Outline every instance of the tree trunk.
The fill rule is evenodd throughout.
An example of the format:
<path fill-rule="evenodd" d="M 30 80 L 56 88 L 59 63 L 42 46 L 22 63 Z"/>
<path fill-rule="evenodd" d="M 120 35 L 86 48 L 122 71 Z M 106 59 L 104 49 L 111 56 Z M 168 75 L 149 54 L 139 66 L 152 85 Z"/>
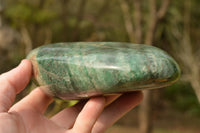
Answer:
<path fill-rule="evenodd" d="M 199 102 L 200 102 L 200 75 L 199 77 L 200 70 L 198 62 L 200 62 L 199 61 L 194 54 L 193 50 L 192 49 L 190 37 L 190 22 L 191 16 L 190 12 L 191 8 L 191 1 L 185 1 L 184 18 L 183 35 L 182 44 L 181 42 L 182 48 L 180 51 L 180 57 L 182 61 L 189 70 L 190 72 L 188 76 L 189 76 L 188 78 L 193 88 Z"/>
<path fill-rule="evenodd" d="M 133 19 L 134 17 L 135 31 L 135 42 L 139 44 L 143 43 L 142 42 L 142 9 L 141 11 L 142 0 L 134 0 L 134 6 L 133 4 L 134 8 L 134 12 L 133 15 L 134 13 Z"/>
<path fill-rule="evenodd" d="M 125 27 L 128 34 L 128 39 L 129 37 L 130 42 L 135 42 L 134 34 L 132 20 L 131 22 L 131 17 L 128 4 L 127 5 L 126 1 L 122 0 L 119 0 L 120 4 L 124 19 Z"/>
<path fill-rule="evenodd" d="M 152 131 L 152 127 L 154 126 L 152 126 L 151 111 L 152 113 L 151 108 L 151 102 L 152 98 L 151 97 L 152 95 L 150 91 L 143 91 L 144 94 L 144 98 L 141 104 L 140 103 L 139 119 L 139 132 L 142 133 L 151 133 Z"/>
<path fill-rule="evenodd" d="M 4 10 L 4 0 L 0 0 L 0 27 L 4 26 L 3 25 L 3 15 L 2 14 Z"/>
<path fill-rule="evenodd" d="M 87 2 L 87 0 L 81 0 L 78 12 L 77 13 L 76 22 L 74 30 L 72 34 L 74 36 L 72 37 L 74 42 L 75 41 L 78 39 L 78 33 L 80 30 L 80 25 L 84 17 L 85 13 L 85 9 Z"/>
<path fill-rule="evenodd" d="M 156 0 L 149 0 L 149 11 L 147 16 L 149 16 L 149 17 L 146 22 L 147 28 L 144 33 L 142 27 L 142 13 L 143 13 L 141 9 L 142 4 L 142 0 L 134 0 L 134 11 L 133 15 L 134 21 L 134 27 L 131 20 L 131 16 L 129 10 L 129 6 L 126 1 L 122 0 L 119 0 L 121 8 L 123 14 L 125 27 L 130 41 L 133 43 L 142 43 L 144 42 L 145 44 L 152 45 L 154 39 L 157 26 L 160 20 L 164 18 L 170 2 L 170 0 L 168 0 L 162 1 L 161 7 L 157 11 Z M 152 99 L 152 95 L 150 91 L 144 91 L 144 99 L 140 106 L 139 115 L 139 129 L 140 133 L 151 133 L 152 131 L 152 127 L 153 127 L 151 115 L 152 113 L 152 105 L 151 103 Z M 143 35 L 145 35 L 145 39 L 143 41 L 142 39 Z"/>
<path fill-rule="evenodd" d="M 170 0 L 167 0 L 163 1 L 161 6 L 159 10 L 157 12 L 156 1 L 157 0 L 149 0 L 149 12 L 148 25 L 146 33 L 145 44 L 152 45 L 155 37 L 155 33 L 159 22 L 165 15 L 169 5 Z M 139 115 L 139 129 L 140 133 L 152 133 L 153 126 L 152 117 L 152 106 L 153 106 L 152 102 L 152 98 L 153 94 L 148 90 L 147 90 L 143 92 L 144 94 L 144 99 L 140 106 Z"/>
<path fill-rule="evenodd" d="M 61 11 L 60 18 L 62 23 L 63 29 L 65 31 L 69 30 L 68 29 L 68 22 L 67 24 L 68 18 L 68 12 L 67 11 L 68 7 L 68 3 L 71 1 L 69 0 L 60 0 L 59 3 L 60 1 L 60 6 L 62 13 Z M 67 37 L 69 36 L 68 33 L 68 32 L 63 32 L 66 34 L 62 34 L 62 38 L 61 38 L 63 42 L 68 41 L 69 41 Z"/>

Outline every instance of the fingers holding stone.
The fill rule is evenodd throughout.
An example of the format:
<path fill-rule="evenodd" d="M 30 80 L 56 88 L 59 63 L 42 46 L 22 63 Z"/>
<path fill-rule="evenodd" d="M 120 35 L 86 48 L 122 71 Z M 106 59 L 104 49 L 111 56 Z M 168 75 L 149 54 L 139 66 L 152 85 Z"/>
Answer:
<path fill-rule="evenodd" d="M 109 127 L 126 113 L 141 102 L 143 96 L 141 92 L 132 92 L 134 93 L 120 94 L 102 97 L 95 97 L 90 99 L 87 103 L 85 102 L 81 102 L 77 104 L 76 105 L 65 109 L 60 112 L 51 118 L 51 120 L 60 126 L 65 128 L 66 129 L 71 129 L 76 132 L 80 131 L 80 129 L 83 133 L 86 132 L 103 132 Z"/>
<path fill-rule="evenodd" d="M 68 108 L 66 108 L 61 111 L 52 117 L 51 120 L 60 126 L 66 128 L 64 129 L 68 129 L 72 128 L 78 115 L 81 111 L 87 101 L 85 100 L 83 101 L 81 101 L 75 105 Z"/>
<path fill-rule="evenodd" d="M 81 111 L 84 105 L 86 104 L 87 100 L 83 100 L 81 101 L 75 105 L 71 107 L 64 109 L 57 114 L 50 119 L 59 125 L 68 129 L 73 127 L 75 121 L 78 115 Z M 120 96 L 122 94 L 117 94 L 113 95 L 105 96 L 105 106 L 107 106 Z"/>
<path fill-rule="evenodd" d="M 103 110 L 105 106 L 105 98 L 103 97 L 93 97 L 95 98 L 91 98 L 85 105 L 82 110 L 77 117 L 73 127 L 73 131 L 77 132 L 81 131 L 82 133 L 86 133 L 91 132 L 92 129 L 98 118 Z"/>
<path fill-rule="evenodd" d="M 92 128 L 99 116 L 103 110 L 105 106 L 105 98 L 103 97 L 93 97 L 86 102 L 86 101 L 82 101 L 77 104 L 76 105 L 65 109 L 60 112 L 50 119 L 54 122 L 60 126 L 65 128 L 66 129 L 70 129 L 74 131 L 75 132 L 79 132 L 81 131 L 83 133 L 91 132 Z"/>
<path fill-rule="evenodd" d="M 98 119 L 93 128 L 92 133 L 99 133 L 103 132 L 108 128 L 111 126 L 119 119 L 125 114 L 140 103 L 141 102 L 143 98 L 143 94 L 140 92 L 132 92 L 134 93 L 129 93 L 121 95 L 121 96 L 108 106 L 106 107 Z"/>
<path fill-rule="evenodd" d="M 111 95 L 105 96 L 106 102 L 105 106 L 107 106 L 117 99 L 117 98 L 121 96 L 123 94 L 113 94 L 115 95 Z"/>

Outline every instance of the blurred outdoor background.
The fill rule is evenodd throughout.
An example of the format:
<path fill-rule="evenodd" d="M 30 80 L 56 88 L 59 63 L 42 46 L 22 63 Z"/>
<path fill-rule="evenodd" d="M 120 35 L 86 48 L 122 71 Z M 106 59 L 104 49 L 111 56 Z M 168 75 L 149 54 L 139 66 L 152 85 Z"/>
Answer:
<path fill-rule="evenodd" d="M 45 44 L 60 42 L 89 41 L 101 41 L 128 42 L 154 45 L 166 51 L 175 58 L 181 68 L 182 72 L 180 80 L 172 86 L 161 89 L 153 90 L 149 92 L 145 92 L 145 99 L 143 103 L 126 115 L 106 132 L 111 133 L 200 133 L 200 108 L 199 104 L 200 98 L 200 7 L 200 0 L 0 0 L 0 73 L 7 71 L 16 66 L 29 52 L 32 49 Z M 67 105 L 61 101 L 56 101 L 48 108 L 47 116 L 50 116 Z M 21 93 L 17 97 L 16 101 L 21 99 L 29 92 L 33 85 L 30 83 L 28 87 Z"/>

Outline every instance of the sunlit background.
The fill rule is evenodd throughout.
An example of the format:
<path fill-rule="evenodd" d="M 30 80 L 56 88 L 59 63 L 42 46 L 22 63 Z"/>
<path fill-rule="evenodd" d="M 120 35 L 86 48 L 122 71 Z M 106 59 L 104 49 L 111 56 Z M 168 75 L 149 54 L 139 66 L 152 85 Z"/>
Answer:
<path fill-rule="evenodd" d="M 182 72 L 180 80 L 172 86 L 165 88 L 150 91 L 150 99 L 144 104 L 149 110 L 141 110 L 145 107 L 137 107 L 121 119 L 112 127 L 106 132 L 111 133 L 172 133 L 196 133 L 200 132 L 200 108 L 199 104 L 200 98 L 200 7 L 200 0 L 0 0 L 0 73 L 7 71 L 14 67 L 28 54 L 30 50 L 39 46 L 46 44 L 58 42 L 97 41 L 129 42 L 153 45 L 158 47 L 166 51 L 175 58 L 181 68 Z M 72 103 L 66 103 L 57 99 L 49 108 L 46 114 L 49 117 L 63 108 Z M 30 83 L 28 87 L 23 92 L 19 94 L 16 100 L 17 101 L 24 97 L 35 86 Z M 146 114 L 146 118 L 142 119 L 140 116 Z"/>

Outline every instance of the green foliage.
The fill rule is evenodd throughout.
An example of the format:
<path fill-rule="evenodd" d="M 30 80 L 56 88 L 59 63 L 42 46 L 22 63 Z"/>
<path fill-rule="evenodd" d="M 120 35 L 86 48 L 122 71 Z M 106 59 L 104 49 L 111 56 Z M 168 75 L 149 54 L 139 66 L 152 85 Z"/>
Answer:
<path fill-rule="evenodd" d="M 190 84 L 191 83 L 183 82 L 178 82 L 171 86 L 166 88 L 164 93 L 164 97 L 174 109 L 191 114 L 191 115 L 200 116 L 200 107 L 198 101 L 192 88 Z"/>
<path fill-rule="evenodd" d="M 25 3 L 17 3 L 13 5 L 6 9 L 5 14 L 14 24 L 15 25 L 20 26 L 20 24 L 46 24 L 50 22 L 55 19 L 56 19 L 57 15 L 58 14 L 54 11 L 49 9 L 41 9 L 37 8 L 32 5 Z"/>
<path fill-rule="evenodd" d="M 21 3 L 16 3 L 18 4 L 14 5 L 7 9 L 5 13 L 7 16 L 8 17 L 11 19 L 13 19 L 14 21 L 18 21 L 16 20 L 20 21 L 31 22 L 32 18 L 31 20 L 32 16 L 33 8 L 32 9 L 29 5 Z"/>
<path fill-rule="evenodd" d="M 34 16 L 34 21 L 39 24 L 45 24 L 51 21 L 52 20 L 56 19 L 57 15 L 57 13 L 51 10 L 47 9 L 41 9 L 43 10 L 38 10 L 35 12 L 34 13 L 33 18 Z"/>

